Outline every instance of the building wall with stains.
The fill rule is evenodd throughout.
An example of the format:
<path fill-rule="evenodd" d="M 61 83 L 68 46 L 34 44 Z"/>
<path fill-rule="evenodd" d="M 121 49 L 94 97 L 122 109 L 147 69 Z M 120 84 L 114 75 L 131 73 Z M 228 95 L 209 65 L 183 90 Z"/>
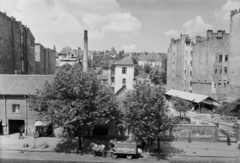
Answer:
<path fill-rule="evenodd" d="M 23 25 L 13 17 L 9 17 L 4 13 L 0 12 L 0 29 L 1 27 L 0 34 L 0 74 L 12 74 L 16 73 L 21 74 L 34 74 L 35 72 L 35 60 L 34 49 L 35 39 L 30 30 L 30 29 Z"/>
<path fill-rule="evenodd" d="M 240 63 L 239 65 L 240 61 L 240 10 L 235 10 L 231 12 L 230 27 L 230 48 L 229 67 L 230 72 L 229 75 L 229 83 L 228 96 L 229 100 L 232 100 L 240 97 Z"/>

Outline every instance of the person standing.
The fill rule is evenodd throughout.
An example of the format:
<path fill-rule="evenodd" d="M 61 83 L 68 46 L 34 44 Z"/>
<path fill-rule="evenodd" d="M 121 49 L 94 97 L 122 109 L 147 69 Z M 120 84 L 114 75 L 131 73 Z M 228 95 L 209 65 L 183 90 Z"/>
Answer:
<path fill-rule="evenodd" d="M 22 135 L 24 131 L 23 128 L 23 127 L 22 125 L 19 129 L 19 139 L 21 139 L 22 138 L 23 140 L 23 135 Z"/>

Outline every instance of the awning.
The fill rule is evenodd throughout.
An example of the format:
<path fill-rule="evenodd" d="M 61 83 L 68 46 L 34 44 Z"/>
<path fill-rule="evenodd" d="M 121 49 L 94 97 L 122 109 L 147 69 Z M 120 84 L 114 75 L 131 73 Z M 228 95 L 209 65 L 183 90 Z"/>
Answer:
<path fill-rule="evenodd" d="M 36 121 L 34 125 L 35 126 L 48 126 L 52 123 L 49 121 Z"/>
<path fill-rule="evenodd" d="M 202 103 L 200 102 L 204 103 L 216 105 L 218 102 L 212 98 L 208 96 L 194 93 L 187 92 L 175 90 L 172 89 L 165 93 L 166 95 L 179 97 L 186 100 L 197 103 Z"/>

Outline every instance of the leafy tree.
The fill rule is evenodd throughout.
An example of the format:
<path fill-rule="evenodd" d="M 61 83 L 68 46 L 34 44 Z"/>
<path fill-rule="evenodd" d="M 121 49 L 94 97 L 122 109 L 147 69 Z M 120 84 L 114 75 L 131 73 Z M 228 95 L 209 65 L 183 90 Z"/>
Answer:
<path fill-rule="evenodd" d="M 166 106 L 163 88 L 161 87 L 151 87 L 146 85 L 140 84 L 142 85 L 136 85 L 135 90 L 134 90 L 127 94 L 125 99 L 123 102 L 126 109 L 125 117 L 126 123 L 130 128 L 132 133 L 136 138 L 141 140 L 142 137 L 149 137 L 157 140 L 158 144 L 158 151 L 160 151 L 160 133 L 173 128 L 174 124 L 175 124 L 172 118 L 168 116 L 168 110 Z"/>
<path fill-rule="evenodd" d="M 178 112 L 179 112 L 180 116 L 180 119 L 183 112 L 184 116 L 192 107 L 192 104 L 189 102 L 179 97 L 172 97 L 172 99 L 171 99 L 173 104 L 173 108 Z"/>
<path fill-rule="evenodd" d="M 134 67 L 134 76 L 139 76 L 141 74 L 142 70 L 142 66 L 140 66 L 137 64 L 135 64 Z"/>
<path fill-rule="evenodd" d="M 149 64 L 145 64 L 143 68 L 144 72 L 148 74 L 150 73 L 152 69 L 150 65 Z"/>
<path fill-rule="evenodd" d="M 65 128 L 74 132 L 74 135 L 78 137 L 79 141 L 79 149 L 81 149 L 81 137 L 85 135 L 94 125 L 94 123 L 102 122 L 106 124 L 116 124 L 117 127 L 121 125 L 122 113 L 118 108 L 115 96 L 109 88 L 101 84 L 94 72 L 90 71 L 86 73 L 76 67 L 66 64 L 59 69 L 56 73 L 52 82 L 46 82 L 41 90 L 37 90 L 36 94 L 30 96 L 29 101 L 30 106 L 33 110 L 37 111 L 40 119 L 43 118 L 50 121 L 57 127 L 61 126 Z"/>
<path fill-rule="evenodd" d="M 156 85 L 162 84 L 166 84 L 166 71 L 165 73 L 164 69 L 160 68 L 159 66 L 155 66 L 150 73 L 150 76 L 151 82 L 155 84 Z"/>

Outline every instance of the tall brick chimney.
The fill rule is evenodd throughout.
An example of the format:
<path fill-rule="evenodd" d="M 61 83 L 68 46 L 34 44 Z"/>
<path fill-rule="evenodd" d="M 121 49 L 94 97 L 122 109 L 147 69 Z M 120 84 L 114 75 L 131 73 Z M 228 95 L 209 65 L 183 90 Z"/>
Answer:
<path fill-rule="evenodd" d="M 84 48 L 83 63 L 83 71 L 86 72 L 88 71 L 88 34 L 87 30 L 84 30 Z"/>

